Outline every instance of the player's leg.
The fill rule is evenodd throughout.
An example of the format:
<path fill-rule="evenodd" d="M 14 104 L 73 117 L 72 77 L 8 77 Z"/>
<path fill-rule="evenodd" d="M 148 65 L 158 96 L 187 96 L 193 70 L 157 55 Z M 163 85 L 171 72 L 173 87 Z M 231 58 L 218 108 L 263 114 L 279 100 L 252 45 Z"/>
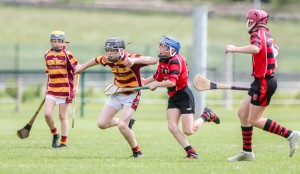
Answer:
<path fill-rule="evenodd" d="M 252 126 L 249 122 L 249 114 L 250 106 L 251 96 L 247 95 L 240 106 L 237 114 L 239 118 L 241 126 L 244 127 L 248 127 Z"/>
<path fill-rule="evenodd" d="M 144 156 L 141 151 L 136 139 L 135 136 L 134 132 L 131 130 L 132 124 L 133 119 L 132 116 L 135 112 L 138 107 L 141 93 L 139 92 L 135 93 L 133 93 L 129 95 L 121 95 L 119 96 L 122 104 L 123 104 L 123 111 L 121 115 L 119 120 L 118 127 L 120 131 L 125 138 L 129 144 L 133 153 L 132 157 L 137 158 L 143 158 Z"/>
<path fill-rule="evenodd" d="M 109 105 L 105 104 L 100 113 L 97 122 L 97 124 L 100 129 L 104 129 L 119 125 L 118 124 L 119 118 L 114 118 L 114 116 L 118 113 L 119 109 L 117 109 Z"/>
<path fill-rule="evenodd" d="M 169 108 L 167 112 L 168 126 L 168 128 L 171 133 L 177 141 L 185 150 L 187 154 L 186 158 L 191 159 L 197 159 L 198 157 L 198 155 L 195 150 L 190 144 L 184 134 L 180 131 L 179 126 L 178 126 L 181 113 L 179 109 L 175 108 Z M 183 114 L 187 117 L 184 119 L 183 117 L 183 127 L 184 131 L 188 134 L 190 134 L 186 132 L 190 132 L 193 130 L 191 130 L 193 126 L 193 114 Z"/>
<path fill-rule="evenodd" d="M 58 132 L 58 130 L 55 126 L 53 116 L 53 111 L 56 104 L 56 98 L 52 96 L 47 95 L 45 101 L 45 110 L 44 114 L 46 122 L 53 136 L 52 145 L 53 148 L 57 148 L 59 145 L 58 146 L 58 141 L 60 136 Z"/>
<path fill-rule="evenodd" d="M 113 118 L 122 107 L 120 100 L 117 95 L 110 95 L 104 106 L 101 111 L 98 118 L 97 123 L 97 124 L 100 129 L 104 129 L 119 125 L 118 124 L 118 122 L 119 118 Z"/>
<path fill-rule="evenodd" d="M 289 142 L 290 146 L 290 154 L 289 152 L 290 157 L 293 155 L 297 147 L 298 142 L 300 137 L 300 132 L 296 131 L 292 131 L 282 126 L 276 122 L 270 119 L 264 118 L 262 116 L 264 110 L 269 104 L 274 93 L 275 93 L 277 86 L 277 81 L 275 77 L 271 78 L 264 78 L 259 81 L 260 87 L 261 88 L 267 90 L 260 90 L 257 92 L 258 100 L 253 100 L 251 101 L 250 112 L 249 117 L 250 115 L 250 123 L 254 126 L 264 130 L 286 138 Z"/>
<path fill-rule="evenodd" d="M 130 129 L 128 125 L 135 111 L 131 106 L 124 105 L 123 110 L 121 114 L 119 119 L 118 126 L 119 130 L 126 140 L 130 146 L 132 150 L 133 153 L 132 157 L 136 158 L 140 158 L 144 157 L 137 142 L 134 132 Z"/>
<path fill-rule="evenodd" d="M 191 114 L 181 114 L 182 120 L 182 129 L 184 134 L 188 136 L 192 135 L 196 132 L 194 128 L 194 114 L 190 113 Z M 199 119 L 202 120 L 202 124 L 201 125 L 202 125 L 204 121 L 203 119 Z M 200 126 L 200 124 L 198 125 Z"/>
<path fill-rule="evenodd" d="M 242 103 L 240 107 L 238 112 L 238 116 L 240 120 L 241 126 L 242 136 L 242 140 L 243 144 L 241 152 L 237 155 L 227 159 L 231 162 L 238 161 L 250 161 L 254 160 L 255 156 L 252 150 L 252 141 L 253 127 L 249 122 L 249 113 L 251 97 L 249 96 L 247 96 Z"/>
<path fill-rule="evenodd" d="M 68 130 L 68 113 L 67 115 L 69 103 L 62 103 L 60 104 L 59 105 L 59 117 L 61 124 L 61 135 L 60 146 L 58 147 L 63 148 L 67 147 Z"/>
<path fill-rule="evenodd" d="M 262 116 L 263 112 L 265 109 L 265 107 L 252 105 L 250 107 L 250 123 L 254 126 L 268 132 L 281 136 L 285 138 L 289 141 L 290 149 L 289 156 L 292 157 L 295 152 L 296 151 L 298 142 L 300 138 L 300 132 L 298 131 L 294 131 L 290 130 L 274 121 L 270 119 L 264 118 Z"/>
<path fill-rule="evenodd" d="M 167 112 L 168 128 L 171 133 L 180 145 L 185 148 L 185 147 L 189 145 L 189 143 L 184 135 L 180 130 L 178 124 L 179 124 L 180 114 L 181 114 L 179 109 L 175 108 L 169 108 Z"/>

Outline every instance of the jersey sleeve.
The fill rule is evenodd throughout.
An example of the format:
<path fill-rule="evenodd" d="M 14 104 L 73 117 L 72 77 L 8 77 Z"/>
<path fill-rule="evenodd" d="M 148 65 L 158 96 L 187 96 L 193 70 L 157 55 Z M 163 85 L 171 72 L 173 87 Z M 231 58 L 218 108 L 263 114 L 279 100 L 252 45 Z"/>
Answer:
<path fill-rule="evenodd" d="M 50 50 L 47 50 L 44 55 L 45 67 L 45 73 L 49 73 L 48 72 L 47 59 L 46 58 L 49 51 Z"/>
<path fill-rule="evenodd" d="M 95 58 L 95 62 L 104 66 L 106 66 L 106 57 L 104 55 L 100 55 L 102 56 L 99 56 Z"/>
<path fill-rule="evenodd" d="M 253 32 L 250 37 L 250 41 L 251 45 L 254 45 L 259 47 L 260 50 L 261 48 L 261 39 L 258 34 L 257 32 Z"/>
<path fill-rule="evenodd" d="M 169 70 L 168 75 L 169 73 L 168 80 L 169 80 L 175 83 L 176 85 L 176 83 L 179 78 L 179 77 L 181 70 L 181 65 L 178 59 L 175 59 L 171 60 L 169 64 L 169 68 L 168 68 Z"/>
<path fill-rule="evenodd" d="M 67 51 L 68 56 L 71 64 L 74 68 L 78 63 L 77 59 L 73 56 L 71 52 Z"/>
<path fill-rule="evenodd" d="M 139 54 L 129 53 L 128 58 L 136 58 L 137 59 L 142 57 L 143 56 Z M 146 64 L 135 64 L 134 63 L 133 68 L 140 68 L 145 66 L 149 66 Z"/>

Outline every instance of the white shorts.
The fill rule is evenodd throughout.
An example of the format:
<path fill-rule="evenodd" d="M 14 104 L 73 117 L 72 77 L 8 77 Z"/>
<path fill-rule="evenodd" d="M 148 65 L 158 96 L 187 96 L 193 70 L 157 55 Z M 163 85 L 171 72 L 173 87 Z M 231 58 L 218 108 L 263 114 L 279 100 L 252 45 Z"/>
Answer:
<path fill-rule="evenodd" d="M 66 98 L 61 98 L 49 95 L 46 95 L 47 100 L 48 99 L 51 99 L 55 101 L 56 104 L 62 104 L 66 103 Z"/>
<path fill-rule="evenodd" d="M 137 109 L 140 99 L 140 92 L 135 92 L 128 95 L 120 93 L 121 94 L 116 94 L 110 95 L 107 101 L 106 100 L 106 104 L 118 110 L 124 107 L 124 105 L 133 108 L 135 110 Z"/>

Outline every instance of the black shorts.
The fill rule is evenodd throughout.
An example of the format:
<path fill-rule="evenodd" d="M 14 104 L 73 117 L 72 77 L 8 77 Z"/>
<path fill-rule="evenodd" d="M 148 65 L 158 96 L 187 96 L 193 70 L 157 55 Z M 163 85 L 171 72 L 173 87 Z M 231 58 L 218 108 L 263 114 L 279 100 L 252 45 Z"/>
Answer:
<path fill-rule="evenodd" d="M 181 114 L 186 114 L 195 113 L 195 105 L 194 98 L 193 94 L 191 90 L 188 86 L 187 86 L 182 89 L 176 92 L 173 96 L 169 98 L 168 103 L 168 109 L 173 108 L 178 108 L 181 112 Z"/>
<path fill-rule="evenodd" d="M 266 78 L 255 78 L 254 82 L 251 85 L 251 87 L 248 93 L 249 96 L 251 96 L 251 104 L 258 106 L 268 106 L 271 100 L 272 96 L 275 92 L 277 88 L 277 81 L 276 77 L 268 77 Z"/>

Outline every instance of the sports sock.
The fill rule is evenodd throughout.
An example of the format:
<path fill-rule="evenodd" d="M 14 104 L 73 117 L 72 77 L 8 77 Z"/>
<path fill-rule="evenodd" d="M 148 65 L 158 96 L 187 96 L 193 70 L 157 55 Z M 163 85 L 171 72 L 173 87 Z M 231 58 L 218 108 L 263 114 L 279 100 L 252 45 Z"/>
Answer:
<path fill-rule="evenodd" d="M 187 153 L 188 154 L 192 153 L 197 154 L 194 148 L 190 145 L 184 148 Z"/>
<path fill-rule="evenodd" d="M 137 145 L 136 147 L 132 148 L 132 152 L 136 154 L 140 153 L 141 155 L 140 147 Z"/>
<path fill-rule="evenodd" d="M 269 119 L 267 119 L 267 120 L 263 129 L 263 130 L 279 135 L 283 137 L 287 138 L 291 135 L 292 131 L 280 125 L 274 121 Z"/>
<path fill-rule="evenodd" d="M 67 142 L 67 136 L 61 136 L 60 144 L 65 144 L 66 146 Z"/>
<path fill-rule="evenodd" d="M 242 133 L 243 147 L 243 151 L 248 152 L 252 152 L 252 138 L 253 130 L 253 126 L 247 127 L 245 127 L 241 126 Z"/>
<path fill-rule="evenodd" d="M 203 113 L 200 117 L 201 118 L 204 120 L 205 123 L 208 119 L 207 116 L 206 117 Z"/>
<path fill-rule="evenodd" d="M 51 133 L 54 135 L 58 134 L 58 131 L 56 127 L 55 128 L 51 130 Z"/>

